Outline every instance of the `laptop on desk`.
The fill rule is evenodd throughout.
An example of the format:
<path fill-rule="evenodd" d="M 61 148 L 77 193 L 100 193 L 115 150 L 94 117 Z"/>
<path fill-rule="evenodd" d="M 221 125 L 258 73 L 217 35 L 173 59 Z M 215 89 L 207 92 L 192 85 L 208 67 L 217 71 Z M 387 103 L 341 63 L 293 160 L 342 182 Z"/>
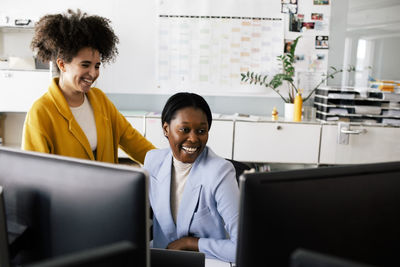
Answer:
<path fill-rule="evenodd" d="M 177 267 L 205 267 L 205 254 L 200 252 L 189 251 L 175 250 L 162 249 L 156 248 L 150 248 L 150 259 L 151 267 L 168 267 L 172 266 Z"/>

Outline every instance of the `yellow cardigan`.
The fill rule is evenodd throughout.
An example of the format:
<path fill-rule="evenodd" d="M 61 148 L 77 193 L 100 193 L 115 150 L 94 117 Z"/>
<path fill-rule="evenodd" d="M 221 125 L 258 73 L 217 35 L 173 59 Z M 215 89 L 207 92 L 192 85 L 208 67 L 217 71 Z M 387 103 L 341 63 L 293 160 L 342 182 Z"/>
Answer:
<path fill-rule="evenodd" d="M 70 109 L 66 100 L 58 86 L 58 78 L 54 78 L 47 92 L 33 104 L 26 117 L 23 132 L 22 149 L 73 157 L 113 163 L 118 163 L 118 145 L 134 160 L 143 164 L 146 153 L 155 147 L 136 130 L 132 126 L 100 89 L 94 87 L 86 94 L 92 107 L 95 119 L 97 131 L 97 140 L 96 158 L 93 153 L 88 140 L 86 136 L 75 119 Z"/>

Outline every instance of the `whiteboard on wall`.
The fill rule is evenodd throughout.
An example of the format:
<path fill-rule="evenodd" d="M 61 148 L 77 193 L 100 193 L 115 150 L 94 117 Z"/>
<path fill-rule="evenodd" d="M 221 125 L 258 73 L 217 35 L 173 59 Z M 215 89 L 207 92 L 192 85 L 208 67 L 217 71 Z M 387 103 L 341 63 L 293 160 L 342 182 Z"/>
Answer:
<path fill-rule="evenodd" d="M 265 1 L 199 1 L 171 0 L 159 0 L 158 5 L 158 31 L 156 64 L 157 70 L 156 80 L 158 89 L 163 92 L 190 91 L 210 95 L 251 95 L 264 94 L 269 91 L 265 88 L 241 83 L 241 74 L 250 71 L 271 75 L 279 71 L 277 56 L 282 54 L 283 48 L 283 23 L 280 5 L 280 1 L 275 0 Z"/>
<path fill-rule="evenodd" d="M 201 80 L 187 79 L 177 84 L 176 81 L 160 82 L 160 48 L 166 40 L 160 40 L 160 32 L 167 24 L 160 24 L 160 14 L 173 15 L 218 16 L 214 21 L 200 19 L 195 22 L 191 21 L 188 26 L 196 28 L 203 25 L 220 34 L 213 36 L 214 41 L 223 41 L 222 38 L 229 38 L 227 45 L 236 44 L 231 39 L 235 30 L 240 29 L 233 24 L 240 26 L 249 21 L 252 29 L 257 28 L 264 38 L 264 45 L 277 48 L 267 57 L 275 58 L 275 54 L 281 54 L 283 47 L 283 36 L 281 7 L 279 0 L 226 0 L 222 1 L 206 0 L 191 1 L 181 0 L 157 0 L 141 1 L 119 0 L 115 1 L 95 0 L 73 0 L 60 2 L 49 0 L 38 0 L 33 2 L 28 0 L 1 0 L 0 5 L 0 15 L 6 15 L 12 18 L 29 18 L 37 21 L 42 16 L 46 14 L 65 12 L 68 8 L 75 9 L 79 8 L 88 13 L 107 17 L 112 21 L 112 25 L 120 41 L 118 46 L 119 54 L 115 61 L 102 67 L 96 86 L 108 93 L 169 94 L 175 90 L 193 91 L 204 94 L 215 95 L 226 95 L 243 94 L 247 95 L 268 94 L 269 90 L 240 84 L 240 72 L 246 69 L 232 61 L 227 62 L 231 71 L 228 75 L 230 83 L 225 86 L 209 75 L 208 79 Z M 256 56 L 251 59 L 251 53 L 258 50 L 252 45 L 238 49 L 226 49 L 225 52 L 234 53 L 244 56 L 250 57 L 247 68 L 256 71 L 270 70 L 277 64 L 272 64 L 273 60 L 268 61 Z M 192 46 L 198 39 L 193 35 L 187 40 Z M 199 49 L 193 54 L 188 54 L 188 57 L 199 56 Z M 209 52 L 220 56 L 219 50 L 214 49 Z M 193 73 L 197 70 L 192 66 L 186 70 Z M 253 31 L 247 33 L 250 37 L 258 35 Z M 168 22 L 176 24 L 177 20 L 173 21 L 169 18 Z M 251 63 L 258 60 L 258 67 Z M 264 20 L 253 20 L 252 18 L 264 18 Z M 264 48 L 260 42 L 259 49 Z M 179 26 L 183 21 L 178 21 Z M 22 10 L 21 6 L 27 7 Z"/>

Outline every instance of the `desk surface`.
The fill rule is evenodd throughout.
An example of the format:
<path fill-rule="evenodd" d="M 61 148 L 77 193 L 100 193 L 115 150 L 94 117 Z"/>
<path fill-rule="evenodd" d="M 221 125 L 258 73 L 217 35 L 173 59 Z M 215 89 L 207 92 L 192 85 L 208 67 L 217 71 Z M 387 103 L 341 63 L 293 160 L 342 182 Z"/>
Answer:
<path fill-rule="evenodd" d="M 231 263 L 218 260 L 214 259 L 210 259 L 206 258 L 205 261 L 205 267 L 231 267 Z"/>

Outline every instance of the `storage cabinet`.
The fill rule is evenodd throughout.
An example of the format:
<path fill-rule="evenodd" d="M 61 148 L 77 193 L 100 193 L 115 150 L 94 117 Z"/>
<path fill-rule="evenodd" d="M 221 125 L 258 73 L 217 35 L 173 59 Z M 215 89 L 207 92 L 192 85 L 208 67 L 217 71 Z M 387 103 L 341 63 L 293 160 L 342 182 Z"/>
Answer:
<path fill-rule="evenodd" d="M 47 91 L 51 78 L 50 71 L 24 71 L 0 70 L 0 112 L 27 112 L 35 100 L 37 99 Z"/>
<path fill-rule="evenodd" d="M 236 121 L 235 126 L 234 148 L 233 159 L 238 161 L 251 162 L 286 163 L 317 164 L 319 151 L 321 125 L 309 123 L 269 122 L 256 122 Z"/>
<path fill-rule="evenodd" d="M 37 69 L 44 66 L 35 65 L 33 58 L 33 54 L 30 48 L 30 42 L 32 39 L 34 30 L 33 27 L 19 27 L 1 26 L 0 29 L 0 112 L 27 112 L 35 100 L 40 97 L 43 93 L 47 91 L 51 78 L 51 73 L 49 69 Z M 28 64 L 23 60 L 27 58 L 31 58 Z"/>
<path fill-rule="evenodd" d="M 390 127 L 377 124 L 373 125 L 347 124 L 340 130 L 338 124 L 334 123 L 329 124 L 325 123 L 305 122 L 297 123 L 281 121 L 249 121 L 229 119 L 214 119 L 209 136 L 208 145 L 221 157 L 245 162 L 307 164 L 317 165 L 322 164 L 347 164 L 368 163 L 390 161 L 400 161 L 400 143 L 397 138 L 400 134 L 400 127 Z M 158 148 L 165 148 L 169 147 L 168 141 L 163 134 L 160 117 L 156 115 L 127 117 L 135 128 L 139 131 Z"/>
<path fill-rule="evenodd" d="M 315 165 L 322 164 L 348 164 L 369 163 L 391 161 L 400 161 L 400 142 L 398 138 L 400 134 L 400 127 L 392 127 L 380 125 L 374 125 L 350 124 L 341 129 L 337 123 L 321 123 L 303 122 L 297 123 L 280 121 L 276 122 L 270 121 L 249 121 L 229 119 L 214 119 L 210 132 L 208 144 L 219 156 L 226 158 L 246 162 L 309 164 Z M 169 144 L 162 131 L 160 117 L 156 115 L 149 116 L 145 113 L 137 114 L 137 112 L 121 112 L 133 126 L 153 143 L 157 148 L 167 148 Z M 14 122 L 18 121 L 15 126 L 8 123 L 6 133 L 6 145 L 20 147 L 22 129 L 25 113 L 8 113 L 6 119 Z M 128 157 L 121 149 L 118 157 Z"/>
<path fill-rule="evenodd" d="M 320 164 L 345 164 L 368 163 L 392 161 L 400 161 L 400 142 L 398 137 L 400 136 L 400 127 L 394 127 L 373 126 L 363 125 L 351 125 L 343 132 L 351 132 L 349 133 L 340 133 L 340 129 L 338 125 L 323 125 L 322 130 L 320 156 Z M 348 142 L 341 143 L 339 139 L 339 134 L 348 135 Z"/>

